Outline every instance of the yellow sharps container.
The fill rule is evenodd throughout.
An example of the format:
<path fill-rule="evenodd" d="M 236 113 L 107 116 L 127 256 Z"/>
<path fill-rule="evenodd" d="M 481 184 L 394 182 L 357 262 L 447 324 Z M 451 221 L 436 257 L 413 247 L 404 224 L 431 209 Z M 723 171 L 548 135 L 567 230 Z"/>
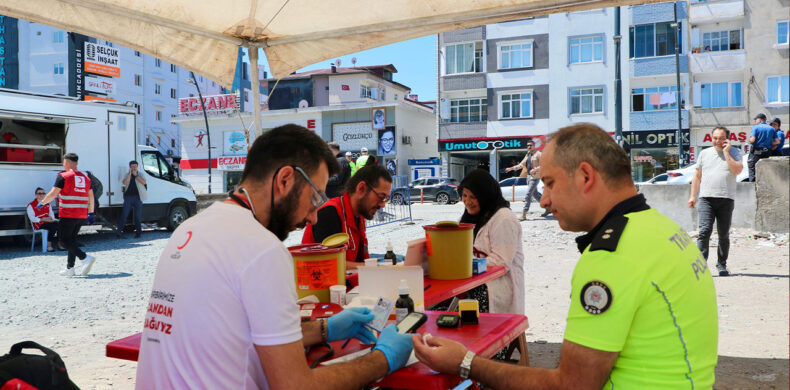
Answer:
<path fill-rule="evenodd" d="M 430 278 L 441 280 L 453 280 L 470 278 L 472 274 L 473 233 L 474 225 L 466 223 L 440 222 L 434 225 L 423 226 L 426 233 L 426 244 L 428 255 Z"/>
<path fill-rule="evenodd" d="M 295 276 L 297 295 L 300 298 L 311 295 L 317 296 L 320 302 L 330 302 L 329 290 L 332 285 L 345 285 L 346 257 L 346 246 L 329 248 L 316 243 L 288 247 L 294 261 Z"/>

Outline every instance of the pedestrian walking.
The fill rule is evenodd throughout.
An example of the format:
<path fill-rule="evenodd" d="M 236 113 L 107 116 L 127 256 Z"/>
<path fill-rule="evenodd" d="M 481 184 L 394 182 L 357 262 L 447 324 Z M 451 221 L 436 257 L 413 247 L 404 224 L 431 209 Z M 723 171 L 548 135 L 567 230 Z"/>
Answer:
<path fill-rule="evenodd" d="M 118 238 L 122 237 L 124 228 L 128 217 L 131 210 L 134 209 L 135 238 L 141 237 L 142 225 L 142 207 L 143 203 L 147 198 L 147 187 L 145 178 L 143 173 L 139 172 L 139 166 L 137 161 L 133 160 L 129 162 L 129 171 L 122 181 L 122 187 L 124 202 L 121 215 L 117 225 L 117 230 L 116 234 Z"/>
<path fill-rule="evenodd" d="M 707 261 L 709 252 L 709 240 L 715 220 L 718 235 L 717 256 L 717 269 L 720 276 L 729 276 L 727 265 L 730 243 L 729 236 L 736 190 L 736 177 L 743 170 L 742 153 L 739 149 L 732 146 L 729 140 L 729 130 L 723 127 L 716 127 L 711 134 L 713 147 L 704 149 L 700 154 L 696 171 L 692 179 L 690 197 L 688 201 L 689 208 L 697 207 L 699 218 L 699 235 L 697 241 L 697 247 Z"/>
<path fill-rule="evenodd" d="M 326 194 L 330 198 L 341 196 L 345 188 L 346 183 L 351 176 L 351 166 L 345 155 L 341 153 L 339 144 L 336 142 L 330 142 L 328 146 L 340 165 L 340 171 L 330 177 L 327 186 Z"/>
<path fill-rule="evenodd" d="M 94 206 L 94 196 L 89 178 L 83 173 L 78 171 L 78 156 L 74 153 L 67 153 L 63 158 L 64 171 L 58 173 L 55 183 L 47 195 L 38 203 L 37 208 L 42 209 L 59 195 L 59 227 L 58 234 L 59 238 L 68 252 L 66 268 L 59 273 L 64 276 L 87 275 L 90 271 L 95 261 L 95 257 L 87 254 L 80 249 L 77 242 L 77 238 L 80 228 L 86 221 L 90 224 L 95 223 Z M 78 272 L 74 269 L 77 257 L 82 261 Z"/>
<path fill-rule="evenodd" d="M 770 157 L 772 148 L 779 143 L 775 129 L 767 124 L 765 114 L 760 113 L 754 117 L 755 124 L 752 129 L 750 137 L 748 141 L 752 145 L 748 159 L 749 181 L 755 182 L 755 169 L 757 161 L 764 158 Z"/>
<path fill-rule="evenodd" d="M 56 238 L 56 234 L 59 225 L 57 219 L 55 219 L 54 212 L 49 204 L 44 205 L 41 208 L 37 207 L 40 202 L 46 195 L 44 188 L 38 187 L 35 191 L 35 199 L 28 204 L 26 211 L 28 218 L 32 224 L 34 230 L 47 230 L 47 251 L 51 252 L 55 251 Z"/>
<path fill-rule="evenodd" d="M 520 177 L 526 177 L 527 181 L 528 187 L 524 202 L 525 202 L 520 220 L 526 220 L 526 215 L 529 210 L 532 200 L 540 202 L 540 196 L 537 190 L 538 183 L 540 179 L 540 172 L 541 152 L 535 150 L 535 142 L 531 140 L 526 143 L 527 149 L 527 153 L 523 159 L 519 164 L 506 168 L 504 172 L 510 172 L 516 170 L 521 170 Z M 540 217 L 545 217 L 549 215 L 549 211 L 547 208 Z"/>
<path fill-rule="evenodd" d="M 779 143 L 772 148 L 772 156 L 780 156 L 784 155 L 783 148 L 785 141 L 786 137 L 786 133 L 780 129 L 781 123 L 780 118 L 776 117 L 771 121 L 769 125 L 776 131 L 777 137 L 779 139 Z"/>

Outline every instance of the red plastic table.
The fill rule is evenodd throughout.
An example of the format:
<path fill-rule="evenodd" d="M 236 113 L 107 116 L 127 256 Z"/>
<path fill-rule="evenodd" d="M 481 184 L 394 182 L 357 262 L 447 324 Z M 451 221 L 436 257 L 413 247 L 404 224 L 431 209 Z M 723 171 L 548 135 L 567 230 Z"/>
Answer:
<path fill-rule="evenodd" d="M 428 308 L 441 302 L 466 292 L 474 288 L 484 284 L 505 274 L 506 270 L 504 266 L 490 266 L 485 273 L 474 275 L 471 278 L 458 280 L 438 280 L 427 277 L 424 278 L 424 297 L 425 307 Z M 355 273 L 346 277 L 350 281 L 353 286 L 358 285 L 358 274 Z"/>
<path fill-rule="evenodd" d="M 511 341 L 522 338 L 528 327 L 528 320 L 524 315 L 507 314 L 481 313 L 478 325 L 462 325 L 454 329 L 440 328 L 436 325 L 436 319 L 441 312 L 426 311 L 429 320 L 417 331 L 458 341 L 477 354 L 484 357 L 491 357 L 508 345 Z M 436 373 L 420 361 L 401 369 L 383 378 L 371 385 L 387 388 L 408 389 L 447 389 L 452 388 L 463 381 L 459 376 Z M 359 351 L 363 348 L 357 340 L 353 339 L 345 349 L 341 349 L 342 342 L 336 342 L 332 343 L 334 354 L 331 359 L 337 358 L 347 354 Z M 327 348 L 318 348 L 310 351 L 307 357 L 310 362 L 324 354 Z"/>
<path fill-rule="evenodd" d="M 479 325 L 462 325 L 455 329 L 437 328 L 436 319 L 441 312 L 427 311 L 428 321 L 417 331 L 454 340 L 464 344 L 467 348 L 484 357 L 491 357 L 514 340 L 524 338 L 524 333 L 528 328 L 528 321 L 524 315 L 484 313 L 480 314 Z M 440 374 L 432 370 L 422 363 L 418 362 L 395 372 L 374 383 L 375 386 L 403 389 L 448 389 L 457 385 L 463 380 L 455 375 Z M 116 358 L 136 361 L 138 357 L 141 337 L 139 333 L 107 344 L 107 356 Z M 342 341 L 332 343 L 335 353 L 331 358 L 335 358 L 358 351 L 363 348 L 357 340 L 352 340 L 345 348 L 341 349 Z M 313 349 L 307 356 L 309 362 L 325 354 L 326 348 Z"/>

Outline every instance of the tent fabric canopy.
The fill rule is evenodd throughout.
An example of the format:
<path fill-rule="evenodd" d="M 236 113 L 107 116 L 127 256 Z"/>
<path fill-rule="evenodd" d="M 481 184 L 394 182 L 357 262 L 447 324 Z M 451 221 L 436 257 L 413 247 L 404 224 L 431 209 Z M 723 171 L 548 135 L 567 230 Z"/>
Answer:
<path fill-rule="evenodd" d="M 229 88 L 233 80 L 238 47 L 264 48 L 271 72 L 276 77 L 281 77 L 316 62 L 392 43 L 428 35 L 491 23 L 545 14 L 650 2 L 655 0 L 477 0 L 353 0 L 335 1 L 289 0 L 0 0 L 0 14 L 60 28 L 113 42 L 167 61 L 215 80 Z"/>

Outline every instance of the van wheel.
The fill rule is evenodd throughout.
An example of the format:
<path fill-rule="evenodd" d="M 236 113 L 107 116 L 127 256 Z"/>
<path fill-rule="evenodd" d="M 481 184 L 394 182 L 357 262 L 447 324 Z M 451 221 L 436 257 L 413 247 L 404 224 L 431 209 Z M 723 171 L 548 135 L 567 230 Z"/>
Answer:
<path fill-rule="evenodd" d="M 436 198 L 436 202 L 441 205 L 445 205 L 448 204 L 449 200 L 449 195 L 445 193 L 442 192 L 442 193 L 437 194 Z"/>
<path fill-rule="evenodd" d="M 171 209 L 168 216 L 167 230 L 173 231 L 182 223 L 188 218 L 188 214 L 186 209 L 182 206 L 178 205 L 174 205 Z"/>

